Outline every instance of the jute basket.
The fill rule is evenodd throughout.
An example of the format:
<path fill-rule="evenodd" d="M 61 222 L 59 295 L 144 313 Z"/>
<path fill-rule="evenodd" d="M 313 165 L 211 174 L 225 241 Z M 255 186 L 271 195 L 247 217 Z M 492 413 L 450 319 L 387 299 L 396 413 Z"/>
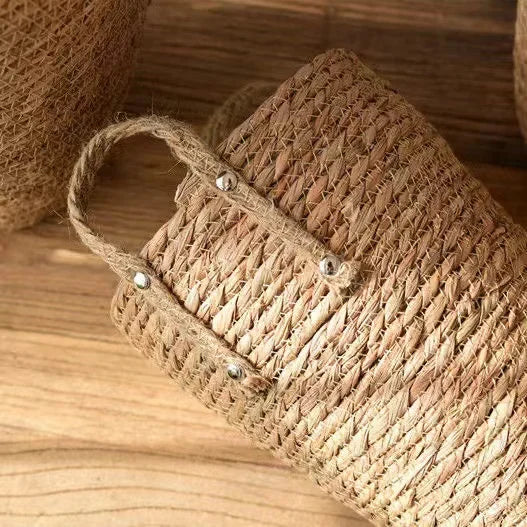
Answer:
<path fill-rule="evenodd" d="M 31 225 L 52 210 L 63 207 L 70 174 L 82 144 L 112 116 L 125 92 L 136 45 L 148 0 L 9 0 L 0 4 L 0 88 L 1 92 L 0 117 L 0 231 L 6 231 Z"/>
<path fill-rule="evenodd" d="M 258 444 L 309 475 L 333 496 L 384 526 L 526 526 L 527 450 L 527 320 L 526 235 L 455 158 L 450 148 L 418 111 L 349 53 L 338 50 L 317 57 L 288 80 L 214 151 L 183 123 L 153 116 L 114 125 L 97 134 L 87 145 L 74 170 L 69 197 L 70 217 L 82 240 L 122 278 L 110 310 L 116 325 L 132 344 L 208 406 L 217 410 Z M 187 164 L 190 171 L 176 193 L 177 212 L 151 239 L 138 257 L 110 244 L 90 229 L 85 208 L 96 173 L 114 143 L 140 132 L 165 140 L 175 158 Z"/>

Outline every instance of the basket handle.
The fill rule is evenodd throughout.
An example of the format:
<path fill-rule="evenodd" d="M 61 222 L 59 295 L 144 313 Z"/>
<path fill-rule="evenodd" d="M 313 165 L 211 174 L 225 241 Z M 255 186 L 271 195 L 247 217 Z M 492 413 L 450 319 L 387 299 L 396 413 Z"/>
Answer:
<path fill-rule="evenodd" d="M 95 174 L 102 164 L 105 157 L 113 145 L 124 138 L 142 133 L 147 133 L 166 142 L 175 158 L 185 163 L 208 187 L 231 203 L 253 217 L 271 233 L 278 236 L 293 247 L 298 254 L 319 268 L 322 276 L 330 285 L 339 289 L 346 289 L 351 286 L 359 271 L 359 265 L 354 262 L 341 262 L 339 257 L 328 249 L 318 240 L 294 220 L 288 217 L 276 207 L 272 201 L 261 195 L 238 175 L 234 170 L 217 156 L 189 126 L 181 122 L 167 118 L 153 117 L 143 117 L 111 125 L 94 136 L 83 151 L 74 169 L 68 200 L 71 220 L 83 242 L 118 272 L 122 265 L 122 257 L 129 258 L 128 254 L 105 241 L 103 237 L 94 233 L 87 223 L 85 204 L 94 183 Z"/>
<path fill-rule="evenodd" d="M 199 174 L 206 172 L 214 173 L 221 163 L 196 134 L 184 123 L 166 118 L 152 117 L 143 117 L 125 121 L 111 125 L 97 133 L 84 148 L 75 165 L 70 183 L 68 198 L 68 209 L 71 222 L 84 244 L 108 263 L 111 268 L 119 274 L 130 271 L 132 255 L 108 242 L 102 235 L 95 233 L 87 220 L 87 207 L 89 198 L 95 184 L 95 177 L 112 147 L 121 140 L 139 134 L 147 134 L 165 141 L 174 157 Z"/>
<path fill-rule="evenodd" d="M 199 177 L 202 182 L 233 205 L 254 217 L 270 232 L 291 244 L 299 254 L 318 267 L 328 283 L 339 289 L 349 287 L 359 268 L 351 262 L 343 262 L 296 222 L 277 209 L 271 201 L 261 195 L 249 185 L 228 165 L 219 158 L 187 124 L 171 119 L 151 116 L 134 119 L 114 124 L 96 134 L 84 148 L 74 168 L 68 195 L 68 209 L 71 222 L 83 243 L 102 258 L 122 278 L 137 285 L 148 300 L 173 319 L 179 328 L 203 344 L 207 350 L 228 368 L 243 370 L 242 386 L 254 394 L 266 390 L 269 384 L 245 358 L 230 350 L 223 340 L 180 305 L 166 286 L 155 274 L 146 260 L 112 244 L 92 229 L 87 217 L 87 205 L 95 183 L 95 177 L 111 147 L 125 138 L 139 134 L 147 134 L 165 141 L 174 157 L 183 162 Z"/>

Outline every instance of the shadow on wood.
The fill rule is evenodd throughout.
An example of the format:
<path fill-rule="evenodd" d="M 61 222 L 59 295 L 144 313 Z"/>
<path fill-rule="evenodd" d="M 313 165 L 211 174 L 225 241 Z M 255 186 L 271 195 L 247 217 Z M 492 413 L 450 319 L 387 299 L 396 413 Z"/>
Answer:
<path fill-rule="evenodd" d="M 284 2 L 256 0 L 210 1 L 157 0 L 155 9 L 151 9 L 136 78 L 127 107 L 132 112 L 169 114 L 181 119 L 202 123 L 214 108 L 236 89 L 249 81 L 262 80 L 282 81 L 315 55 L 331 47 L 344 47 L 353 51 L 380 74 L 387 78 L 436 125 L 462 159 L 496 164 L 525 166 L 527 156 L 520 134 L 514 110 L 512 53 L 515 12 L 515 2 L 496 0 L 439 3 L 434 0 L 415 1 L 411 0 L 345 1 L 320 0 Z"/>

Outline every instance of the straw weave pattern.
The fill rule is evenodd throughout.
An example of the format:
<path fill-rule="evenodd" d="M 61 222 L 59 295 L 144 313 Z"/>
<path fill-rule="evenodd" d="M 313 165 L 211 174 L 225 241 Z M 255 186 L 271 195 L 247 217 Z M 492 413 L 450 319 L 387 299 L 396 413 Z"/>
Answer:
<path fill-rule="evenodd" d="M 526 526 L 527 452 L 527 322 L 526 235 L 457 160 L 447 144 L 409 103 L 351 54 L 338 50 L 319 56 L 288 80 L 217 148 L 220 155 L 257 190 L 343 259 L 361 262 L 359 284 L 345 297 L 329 286 L 283 239 L 206 187 L 191 174 L 178 188 L 175 215 L 152 237 L 141 253 L 179 302 L 273 384 L 265 394 L 249 398 L 203 348 L 180 336 L 178 328 L 168 323 L 164 313 L 123 280 L 112 303 L 112 318 L 131 343 L 172 377 L 257 442 L 288 463 L 304 471 L 333 496 L 384 526 Z"/>
<path fill-rule="evenodd" d="M 31 225 L 52 210 L 63 208 L 68 179 L 81 146 L 93 132 L 111 118 L 125 92 L 147 0 L 9 0 L 0 4 L 0 90 L 2 94 L 0 105 L 0 231 L 6 231 Z"/>

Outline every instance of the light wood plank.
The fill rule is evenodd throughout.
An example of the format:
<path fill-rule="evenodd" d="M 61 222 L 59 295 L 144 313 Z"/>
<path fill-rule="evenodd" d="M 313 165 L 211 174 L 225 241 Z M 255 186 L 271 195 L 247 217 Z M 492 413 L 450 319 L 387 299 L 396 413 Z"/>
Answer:
<path fill-rule="evenodd" d="M 84 338 L 1 329 L 1 338 L 9 340 L 9 349 L 4 351 L 0 372 L 1 423 L 0 432 L 0 525 L 7 526 L 54 526 L 71 525 L 74 520 L 83 525 L 210 525 L 243 527 L 252 525 L 301 526 L 312 520 L 320 525 L 357 526 L 366 525 L 356 515 L 329 499 L 301 476 L 293 473 L 264 452 L 257 450 L 219 417 L 176 388 L 124 344 Z"/>

